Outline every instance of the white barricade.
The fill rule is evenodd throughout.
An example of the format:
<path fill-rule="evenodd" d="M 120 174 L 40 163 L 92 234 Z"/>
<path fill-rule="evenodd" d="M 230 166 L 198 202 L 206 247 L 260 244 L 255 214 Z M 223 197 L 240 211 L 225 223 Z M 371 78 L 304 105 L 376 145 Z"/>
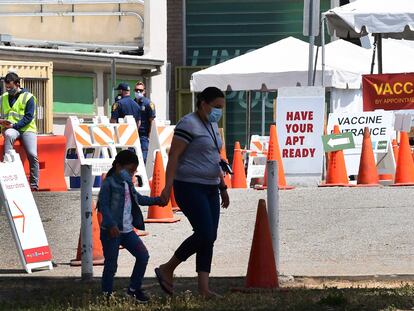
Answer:
<path fill-rule="evenodd" d="M 92 168 L 92 176 L 100 176 L 105 173 L 112 167 L 112 163 L 117 153 L 122 150 L 128 149 L 136 153 L 139 159 L 139 163 L 136 176 L 141 182 L 137 189 L 142 190 L 150 190 L 148 179 L 145 169 L 137 126 L 133 116 L 126 116 L 122 123 L 110 123 L 108 118 L 104 116 L 95 117 L 92 123 L 86 123 L 74 116 L 70 116 L 67 121 L 65 129 L 65 136 L 67 140 L 66 146 L 65 167 L 65 176 L 80 176 L 80 171 L 81 165 L 90 165 Z"/>
<path fill-rule="evenodd" d="M 163 160 L 164 167 L 166 168 L 168 160 L 168 155 L 174 133 L 175 126 L 170 125 L 170 121 L 166 120 L 161 120 L 155 119 L 152 123 L 150 136 L 149 141 L 149 145 L 146 166 L 146 172 L 149 179 L 153 178 L 152 177 L 155 158 L 155 152 L 159 150 L 161 153 Z"/>
<path fill-rule="evenodd" d="M 248 160 L 246 181 L 249 188 L 253 178 L 264 178 L 267 155 L 269 143 L 269 136 L 252 135 L 250 142 L 250 149 L 246 151 L 246 156 Z"/>

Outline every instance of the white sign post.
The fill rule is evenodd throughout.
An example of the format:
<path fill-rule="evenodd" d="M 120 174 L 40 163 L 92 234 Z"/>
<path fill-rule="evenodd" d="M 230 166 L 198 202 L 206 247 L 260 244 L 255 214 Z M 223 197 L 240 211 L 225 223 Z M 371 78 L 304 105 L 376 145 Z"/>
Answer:
<path fill-rule="evenodd" d="M 393 174 L 395 169 L 395 163 L 393 160 L 384 162 L 385 159 L 394 159 L 386 155 L 392 154 L 391 142 L 394 126 L 394 112 L 381 110 L 378 110 L 370 112 L 350 113 L 332 113 L 329 115 L 327 131 L 329 135 L 333 130 L 334 125 L 339 125 L 340 131 L 343 132 L 351 132 L 353 135 L 356 148 L 344 150 L 346 166 L 348 175 L 357 175 L 359 170 L 359 165 L 362 145 L 364 128 L 367 127 L 369 128 L 374 153 L 377 159 L 377 163 L 382 162 L 383 170 L 379 171 L 380 174 Z"/>
<path fill-rule="evenodd" d="M 92 167 L 89 165 L 81 165 L 81 243 L 82 247 L 81 256 L 81 276 L 82 280 L 91 280 L 93 276 L 93 256 L 92 233 L 92 190 L 93 182 Z"/>
<path fill-rule="evenodd" d="M 31 273 L 33 269 L 44 268 L 53 269 L 51 252 L 39 213 L 28 183 L 20 157 L 13 149 L 5 157 L 5 162 L 0 163 L 0 189 L 1 205 L 6 211 L 14 240 L 16 244 L 21 263 L 27 272 Z"/>
<path fill-rule="evenodd" d="M 323 163 L 323 145 L 321 139 L 323 131 L 325 108 L 325 89 L 322 87 L 291 87 L 287 88 L 279 88 L 276 111 L 276 122 L 279 142 L 283 163 L 285 175 L 288 177 L 317 177 L 319 181 L 322 175 Z"/>

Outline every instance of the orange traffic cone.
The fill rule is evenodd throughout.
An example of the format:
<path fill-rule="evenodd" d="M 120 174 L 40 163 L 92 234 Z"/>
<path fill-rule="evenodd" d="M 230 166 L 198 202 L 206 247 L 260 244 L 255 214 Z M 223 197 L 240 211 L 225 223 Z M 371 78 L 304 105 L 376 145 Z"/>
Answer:
<path fill-rule="evenodd" d="M 149 207 L 148 212 L 147 218 L 144 222 L 153 223 L 171 223 L 176 222 L 180 220 L 180 218 L 174 215 L 172 209 L 171 202 L 169 201 L 167 206 L 163 207 L 154 205 Z M 155 158 L 153 174 L 151 192 L 150 196 L 155 197 L 160 196 L 162 191 L 165 186 L 165 172 L 162 158 L 161 153 L 157 150 Z"/>
<path fill-rule="evenodd" d="M 250 288 L 278 288 L 278 278 L 272 243 L 269 223 L 266 208 L 266 201 L 260 198 L 258 205 L 255 227 L 254 231 L 246 278 L 245 287 Z"/>
<path fill-rule="evenodd" d="M 342 150 L 337 151 L 329 152 L 327 175 L 325 183 L 318 185 L 320 187 L 325 187 L 346 186 L 352 186 L 348 181 L 348 176 L 346 170 L 344 155 Z M 340 134 L 339 126 L 335 124 L 334 129 L 334 134 Z"/>
<path fill-rule="evenodd" d="M 232 187 L 231 176 L 230 174 L 226 173 L 224 177 L 224 181 L 227 187 L 230 188 Z M 228 162 L 228 159 L 226 153 L 225 145 L 223 144 L 221 149 L 220 151 L 220 155 L 221 159 L 226 160 L 224 161 Z"/>
<path fill-rule="evenodd" d="M 173 212 L 181 211 L 181 210 L 177 203 L 175 199 L 174 190 L 175 189 L 172 189 L 170 199 Z"/>
<path fill-rule="evenodd" d="M 399 147 L 396 139 L 393 139 L 392 141 L 392 145 L 393 153 L 396 164 L 397 164 L 398 159 L 399 155 Z"/>
<path fill-rule="evenodd" d="M 267 157 L 267 161 L 276 160 L 278 168 L 278 186 L 280 190 L 289 190 L 295 188 L 292 186 L 288 186 L 286 183 L 286 179 L 285 177 L 283 163 L 280 151 L 276 129 L 276 125 L 272 124 L 270 127 L 270 131 L 269 146 Z M 267 171 L 265 168 L 264 183 L 264 187 L 267 188 Z"/>
<path fill-rule="evenodd" d="M 374 154 L 372 147 L 372 144 L 368 127 L 365 127 L 364 130 L 362 147 L 360 159 L 360 163 L 357 181 L 358 186 L 379 186 L 379 181 Z"/>
<path fill-rule="evenodd" d="M 232 188 L 247 188 L 246 176 L 243 162 L 242 157 L 242 153 L 240 145 L 241 144 L 237 141 L 235 144 L 234 148 L 234 152 L 232 169 L 234 174 L 233 175 L 231 179 L 232 184 Z"/>
<path fill-rule="evenodd" d="M 414 161 L 412 156 L 407 132 L 400 132 L 400 145 L 398 154 L 398 158 L 395 177 L 395 183 L 390 186 L 414 186 Z"/>
<path fill-rule="evenodd" d="M 93 258 L 93 265 L 103 265 L 104 263 L 103 248 L 100 239 L 100 225 L 98 224 L 102 222 L 101 216 L 100 218 L 100 213 L 97 213 L 96 207 L 94 202 L 92 202 L 92 236 Z M 81 234 L 78 240 L 78 244 L 76 258 L 70 261 L 70 266 L 81 266 L 82 262 L 81 261 Z"/>

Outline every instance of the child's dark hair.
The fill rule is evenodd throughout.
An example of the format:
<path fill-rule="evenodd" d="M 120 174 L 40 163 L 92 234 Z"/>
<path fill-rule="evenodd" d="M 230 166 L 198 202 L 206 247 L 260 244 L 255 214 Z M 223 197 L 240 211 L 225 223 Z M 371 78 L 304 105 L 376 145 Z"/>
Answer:
<path fill-rule="evenodd" d="M 208 103 L 212 102 L 213 101 L 218 98 L 223 98 L 225 97 L 223 92 L 219 89 L 216 87 L 206 87 L 202 92 L 197 95 L 197 104 L 196 102 L 197 108 L 200 108 L 201 102 L 204 101 Z"/>
<path fill-rule="evenodd" d="M 121 150 L 116 156 L 112 164 L 112 168 L 108 171 L 107 176 L 111 176 L 114 172 L 117 164 L 121 165 L 125 165 L 132 164 L 138 165 L 139 161 L 137 155 L 133 152 L 129 150 Z"/>

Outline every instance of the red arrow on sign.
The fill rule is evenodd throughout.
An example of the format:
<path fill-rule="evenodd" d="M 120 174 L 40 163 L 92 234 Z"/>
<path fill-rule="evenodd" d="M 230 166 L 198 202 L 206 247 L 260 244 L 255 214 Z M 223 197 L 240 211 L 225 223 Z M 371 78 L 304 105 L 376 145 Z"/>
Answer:
<path fill-rule="evenodd" d="M 12 217 L 13 219 L 17 219 L 22 218 L 23 220 L 23 226 L 22 231 L 24 234 L 25 224 L 25 216 L 24 214 L 15 201 L 13 201 L 14 204 L 19 211 L 20 211 L 21 215 L 17 215 Z"/>

